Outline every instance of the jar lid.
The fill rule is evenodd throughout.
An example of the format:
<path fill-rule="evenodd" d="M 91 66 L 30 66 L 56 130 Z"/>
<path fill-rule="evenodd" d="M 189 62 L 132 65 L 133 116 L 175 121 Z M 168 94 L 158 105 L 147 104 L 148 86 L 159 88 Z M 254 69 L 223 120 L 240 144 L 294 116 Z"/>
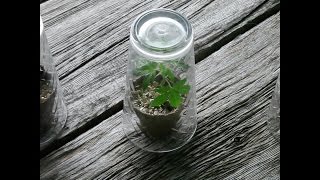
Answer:
<path fill-rule="evenodd" d="M 186 32 L 185 30 L 179 22 L 173 19 L 166 17 L 155 17 L 157 18 L 150 19 L 143 23 L 137 32 L 138 38 L 144 45 L 153 49 L 157 50 L 173 48 L 177 46 L 181 43 L 186 39 Z"/>
<path fill-rule="evenodd" d="M 182 15 L 175 11 L 168 9 L 160 8 L 147 11 L 140 15 L 134 22 L 131 28 L 130 37 L 130 42 L 134 49 L 137 52 L 152 59 L 169 59 L 176 58 L 188 52 L 193 44 L 193 39 L 192 28 L 190 24 L 186 18 Z"/>

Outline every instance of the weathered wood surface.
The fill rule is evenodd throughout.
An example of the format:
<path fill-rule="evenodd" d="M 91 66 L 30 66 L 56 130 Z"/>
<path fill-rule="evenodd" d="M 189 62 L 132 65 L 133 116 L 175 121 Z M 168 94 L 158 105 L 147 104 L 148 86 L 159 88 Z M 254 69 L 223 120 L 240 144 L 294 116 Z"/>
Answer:
<path fill-rule="evenodd" d="M 148 9 L 158 7 L 165 7 L 175 9 L 186 15 L 189 19 L 194 28 L 195 38 L 195 46 L 196 56 L 199 62 L 203 57 L 203 54 L 212 54 L 212 47 L 217 48 L 223 45 L 229 39 L 235 36 L 232 32 L 242 33 L 243 29 L 255 19 L 275 7 L 275 4 L 279 4 L 279 0 L 253 0 L 249 1 L 245 0 L 232 1 L 232 0 L 198 1 L 125 1 L 121 0 L 117 1 L 105 0 L 86 1 L 84 0 L 74 1 L 50 0 L 40 5 L 40 11 L 43 17 L 47 35 L 57 66 L 59 76 L 60 75 L 66 101 L 68 108 L 68 118 L 66 126 L 59 138 L 60 140 L 77 130 L 89 128 L 90 124 L 96 124 L 113 114 L 121 110 L 124 91 L 124 82 L 128 44 L 129 26 L 135 17 L 142 12 Z"/>
<path fill-rule="evenodd" d="M 198 105 L 197 110 L 198 128 L 195 135 L 190 142 L 179 150 L 174 152 L 163 154 L 147 153 L 133 146 L 125 137 L 121 130 L 121 120 L 122 110 L 45 157 L 40 160 L 40 177 L 44 179 L 279 179 L 280 167 L 280 145 L 269 133 L 267 127 L 267 112 L 271 97 L 280 68 L 280 12 L 279 12 L 227 44 L 217 51 L 200 62 L 196 66 L 196 81 Z"/>

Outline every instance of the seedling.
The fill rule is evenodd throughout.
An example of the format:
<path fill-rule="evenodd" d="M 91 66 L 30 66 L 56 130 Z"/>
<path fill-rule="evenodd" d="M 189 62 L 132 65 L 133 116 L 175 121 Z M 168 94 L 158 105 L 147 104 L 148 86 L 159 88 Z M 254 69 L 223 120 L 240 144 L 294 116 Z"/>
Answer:
<path fill-rule="evenodd" d="M 141 87 L 142 89 L 142 93 L 147 93 L 152 94 L 151 98 L 155 98 L 149 102 L 148 107 L 151 108 L 169 108 L 167 109 L 177 108 L 183 103 L 183 99 L 188 93 L 190 89 L 190 85 L 186 84 L 186 79 L 180 79 L 176 77 L 168 65 L 168 64 L 154 62 L 150 62 L 137 69 L 136 74 L 141 75 L 143 79 Z M 175 63 L 175 65 L 179 65 L 183 68 L 188 68 L 188 65 L 181 63 Z"/>

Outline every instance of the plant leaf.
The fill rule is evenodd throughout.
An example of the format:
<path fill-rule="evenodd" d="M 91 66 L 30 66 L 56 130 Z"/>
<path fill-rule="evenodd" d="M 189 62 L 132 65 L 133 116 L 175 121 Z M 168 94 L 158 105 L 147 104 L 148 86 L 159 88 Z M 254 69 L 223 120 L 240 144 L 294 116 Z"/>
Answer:
<path fill-rule="evenodd" d="M 158 96 L 153 100 L 151 101 L 150 106 L 153 107 L 157 107 L 161 105 L 167 101 L 167 96 L 163 94 L 162 94 Z"/>
<path fill-rule="evenodd" d="M 178 88 L 182 86 L 186 83 L 186 79 L 182 79 L 182 80 L 177 81 L 173 86 Z"/>
<path fill-rule="evenodd" d="M 162 86 L 158 88 L 155 90 L 155 91 L 161 94 L 166 94 L 169 90 L 170 89 L 169 86 Z"/>
<path fill-rule="evenodd" d="M 176 108 L 181 105 L 182 99 L 179 94 L 180 93 L 175 92 L 177 91 L 171 90 L 168 96 L 168 98 L 169 102 L 172 107 Z"/>
<path fill-rule="evenodd" d="M 173 89 L 179 93 L 179 94 L 183 95 L 188 93 L 190 89 L 190 85 L 186 84 L 185 86 L 186 80 L 187 79 L 185 79 L 177 81 L 173 86 Z"/>
<path fill-rule="evenodd" d="M 166 71 L 166 69 L 164 65 L 160 63 L 159 66 L 160 72 L 163 77 L 167 76 L 166 75 L 165 69 Z"/>
<path fill-rule="evenodd" d="M 166 74 L 171 81 L 174 81 L 174 77 L 175 78 L 173 73 L 168 67 L 166 70 Z"/>
<path fill-rule="evenodd" d="M 167 77 L 172 81 L 174 81 L 174 75 L 170 68 L 167 67 L 162 64 L 159 64 L 159 67 L 161 75 L 165 78 Z"/>
<path fill-rule="evenodd" d="M 137 69 L 137 72 L 142 75 L 149 74 L 151 74 L 156 71 L 156 69 L 158 65 L 158 63 L 154 62 L 150 62 L 148 63 L 145 65 L 144 65 Z"/>
<path fill-rule="evenodd" d="M 178 91 L 181 95 L 188 94 L 188 93 L 190 89 L 190 85 L 182 85 L 184 86 L 180 87 Z"/>
<path fill-rule="evenodd" d="M 150 82 L 154 81 L 155 75 L 155 73 L 151 73 L 153 74 L 149 74 L 144 77 L 142 84 L 142 88 L 145 90 L 148 86 L 150 83 Z"/>

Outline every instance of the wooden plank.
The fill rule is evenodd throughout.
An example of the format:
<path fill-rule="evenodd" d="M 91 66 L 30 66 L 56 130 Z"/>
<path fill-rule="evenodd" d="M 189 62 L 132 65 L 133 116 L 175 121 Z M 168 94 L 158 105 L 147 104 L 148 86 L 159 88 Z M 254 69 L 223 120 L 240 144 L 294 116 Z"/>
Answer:
<path fill-rule="evenodd" d="M 269 144 L 268 148 L 264 150 L 251 160 L 244 166 L 240 168 L 237 171 L 226 178 L 224 179 L 231 179 L 229 180 L 240 179 L 260 179 L 275 180 L 279 180 L 280 178 L 280 144 L 272 141 Z"/>
<path fill-rule="evenodd" d="M 227 1 L 223 0 L 215 1 L 210 0 L 202 1 L 171 1 L 162 1 L 158 3 L 150 1 L 130 1 L 126 3 L 126 1 L 100 1 L 77 1 L 73 3 L 66 1 L 53 0 L 41 6 L 41 13 L 43 16 L 45 28 L 57 65 L 59 71 L 59 75 L 63 77 L 93 58 L 105 52 L 109 49 L 117 44 L 126 42 L 129 34 L 129 27 L 135 17 L 142 12 L 151 8 L 164 7 L 175 9 L 188 17 L 195 30 L 195 48 L 196 50 L 208 42 L 217 37 L 230 28 L 238 23 L 250 13 L 266 1 L 265 0 L 239 1 Z M 278 2 L 277 0 L 271 2 Z"/>
<path fill-rule="evenodd" d="M 163 154 L 147 153 L 133 146 L 125 137 L 121 130 L 121 123 L 122 111 L 119 112 L 47 156 L 40 160 L 40 178 L 47 179 L 181 179 L 232 179 L 240 177 L 244 179 L 267 177 L 267 172 L 274 172 L 277 179 L 279 171 L 275 171 L 274 165 L 278 166 L 279 145 L 272 137 L 268 131 L 266 122 L 268 118 L 267 111 L 280 67 L 280 13 L 277 13 L 252 29 L 229 43 L 196 65 L 197 97 L 198 101 L 197 110 L 198 128 L 195 135 L 189 143 L 177 151 Z"/>
<path fill-rule="evenodd" d="M 47 25 L 47 33 L 57 65 L 58 73 L 62 76 L 69 72 L 73 72 L 61 80 L 62 84 L 65 90 L 64 93 L 68 108 L 68 118 L 66 126 L 59 138 L 60 140 L 72 133 L 77 129 L 85 127 L 94 118 L 99 117 L 101 120 L 116 111 L 120 110 L 124 92 L 124 82 L 128 44 L 128 29 L 134 17 L 141 12 L 150 8 L 163 6 L 171 8 L 176 8 L 188 17 L 194 27 L 196 52 L 203 47 L 205 39 L 212 40 L 212 37 L 222 37 L 225 33 L 229 33 L 228 28 L 232 27 L 242 22 L 243 27 L 247 21 L 246 16 L 257 9 L 265 1 L 255 0 L 249 2 L 245 0 L 237 1 L 227 1 L 223 0 L 209 1 L 160 1 L 164 4 L 153 2 L 145 1 L 141 4 L 136 1 L 130 1 L 130 3 L 125 3 L 121 1 L 76 1 L 74 4 L 69 1 L 61 1 L 51 0 L 43 4 L 41 8 L 44 20 Z M 268 9 L 274 6 L 268 5 L 265 10 L 258 13 L 255 16 L 262 14 Z M 211 46 L 214 46 L 220 42 L 217 42 Z M 96 124 L 100 121 L 96 119 Z"/>
<path fill-rule="evenodd" d="M 152 8 L 165 6 L 170 2 L 169 0 L 161 1 L 152 1 L 136 0 L 132 1 L 122 0 L 116 1 L 112 0 L 76 1 L 61 1 L 49 1 L 48 3 L 41 7 L 41 14 L 43 14 L 45 28 L 47 33 L 51 48 L 56 60 L 57 67 L 60 76 L 63 76 L 86 63 L 96 56 L 100 55 L 112 47 L 128 39 L 130 25 L 135 17 L 142 12 Z M 170 6 L 179 5 L 188 1 L 174 1 L 174 4 L 170 4 Z M 106 55 L 104 59 L 109 58 Z"/>

